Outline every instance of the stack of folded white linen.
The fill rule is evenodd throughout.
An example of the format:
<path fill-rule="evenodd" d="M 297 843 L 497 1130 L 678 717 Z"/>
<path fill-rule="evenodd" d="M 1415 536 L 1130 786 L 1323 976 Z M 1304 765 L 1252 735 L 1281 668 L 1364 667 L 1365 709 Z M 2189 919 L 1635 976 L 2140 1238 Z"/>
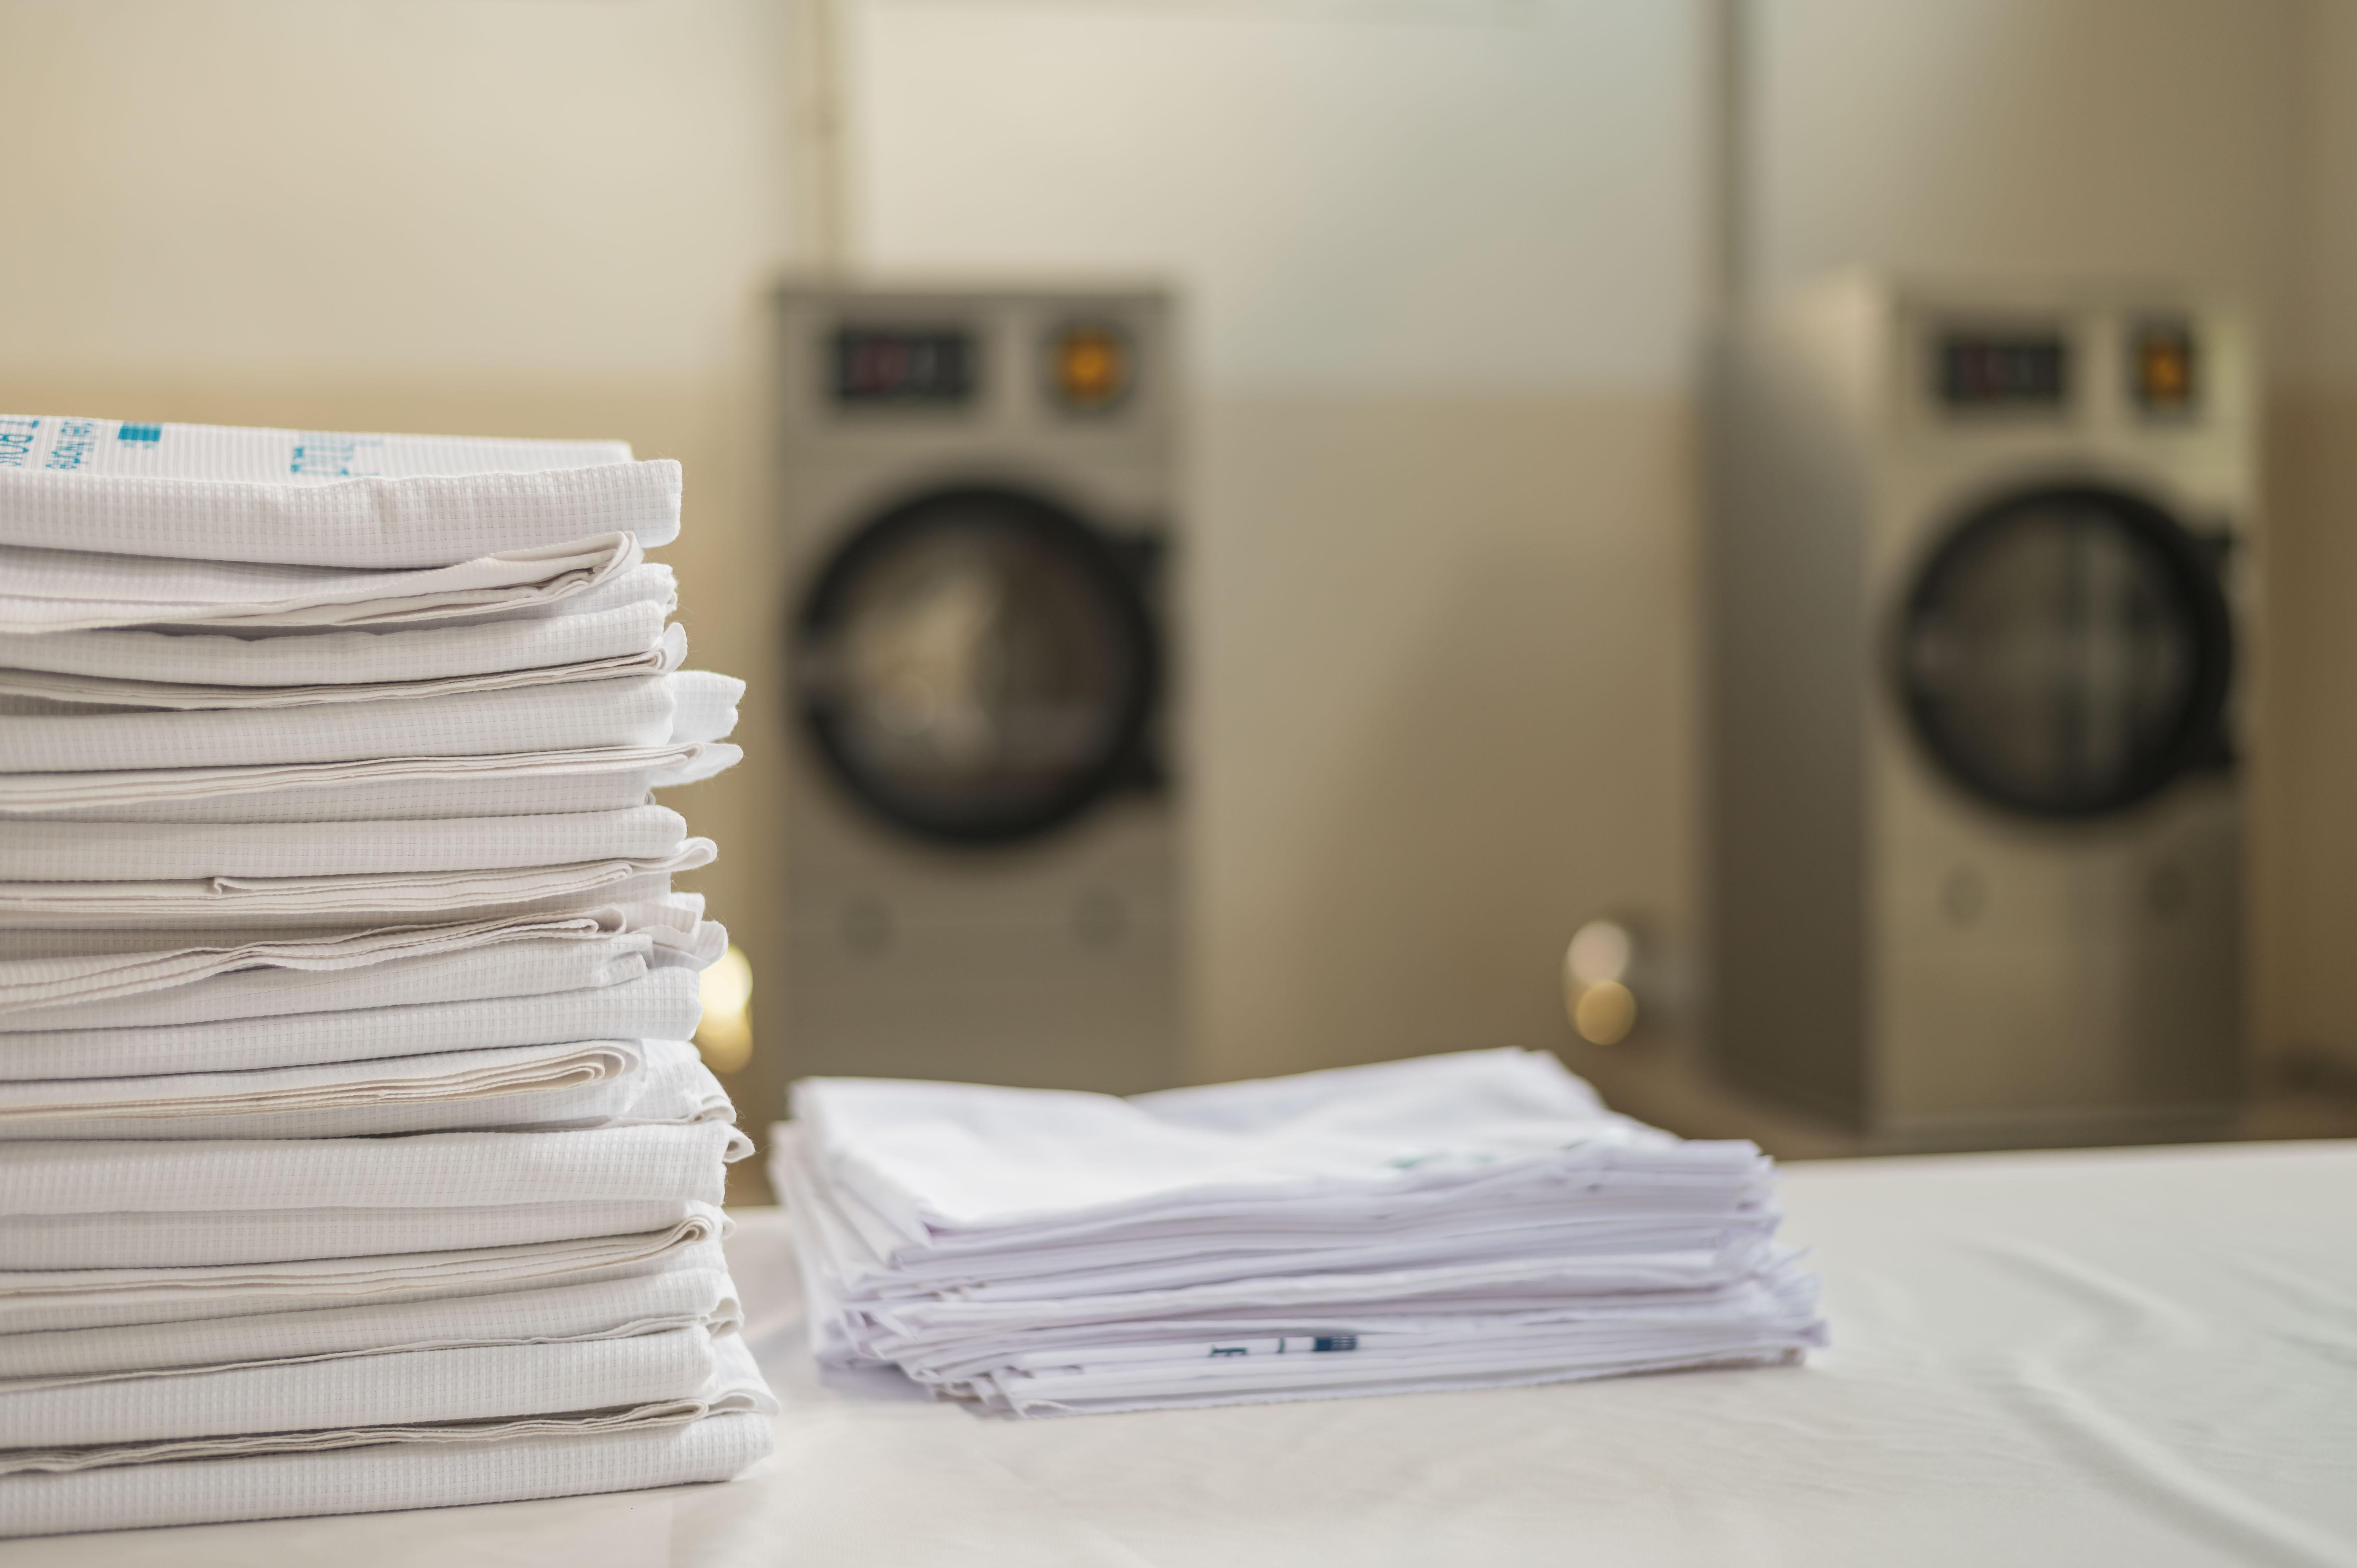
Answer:
<path fill-rule="evenodd" d="M 315 435 L 0 416 L 0 1536 L 491 1501 L 726 1478 L 768 1450 L 772 1402 L 735 1330 L 741 1316 L 720 1250 L 725 1164 L 751 1151 L 694 1048 L 699 971 L 725 951 L 726 934 L 670 881 L 716 853 L 651 794 L 728 767 L 738 682 L 684 671 L 672 574 L 641 555 L 677 533 L 681 473 L 616 445 Z"/>
<path fill-rule="evenodd" d="M 818 1359 L 834 1367 L 894 1367 L 933 1391 L 1012 1415 L 1057 1414 L 1540 1383 L 1648 1371 L 1791 1362 L 1824 1340 L 1815 1278 L 1774 1236 L 1780 1219 L 1771 1163 L 1750 1143 L 1686 1141 L 1610 1112 L 1550 1055 L 1500 1049 L 1130 1097 L 909 1081 L 807 1079 L 792 1089 L 793 1122 L 778 1127 L 771 1170 L 792 1221 Z"/>

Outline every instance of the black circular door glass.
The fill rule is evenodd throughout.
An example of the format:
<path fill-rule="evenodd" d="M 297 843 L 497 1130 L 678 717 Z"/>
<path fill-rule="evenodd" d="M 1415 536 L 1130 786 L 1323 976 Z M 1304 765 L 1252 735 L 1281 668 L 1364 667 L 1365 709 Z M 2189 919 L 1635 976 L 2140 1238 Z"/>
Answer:
<path fill-rule="evenodd" d="M 2215 749 L 2232 667 L 2230 616 L 2215 572 L 2201 548 L 2166 511 L 2135 496 L 2100 487 L 2067 487 L 2016 494 L 1967 517 L 1927 562 L 1903 610 L 1898 671 L 1905 705 L 1921 743 L 1952 779 L 1988 802 L 2043 817 L 2083 817 L 2118 811 L 2147 798 Z"/>
<path fill-rule="evenodd" d="M 1047 832 L 1075 817 L 1132 776 L 1157 697 L 1160 671 L 1151 619 L 1132 568 L 1105 537 L 1062 507 L 1038 496 L 1008 489 L 965 489 L 931 493 L 882 514 L 852 538 L 814 584 L 802 613 L 797 671 L 803 721 L 823 756 L 854 797 L 895 826 L 931 839 L 976 843 L 1010 842 Z"/>

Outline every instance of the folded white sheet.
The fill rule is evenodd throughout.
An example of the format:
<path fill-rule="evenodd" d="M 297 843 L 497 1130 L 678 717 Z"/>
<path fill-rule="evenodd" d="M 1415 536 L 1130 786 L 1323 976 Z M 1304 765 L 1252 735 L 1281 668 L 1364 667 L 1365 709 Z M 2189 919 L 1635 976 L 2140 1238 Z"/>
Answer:
<path fill-rule="evenodd" d="M 461 757 L 407 757 L 328 763 L 194 768 L 140 768 L 105 772 L 0 773 L 0 816 L 81 811 L 107 820 L 285 821 L 507 814 L 470 807 L 478 790 L 507 786 L 529 789 L 563 780 L 613 778 L 632 780 L 627 805 L 651 789 L 691 782 L 716 774 L 741 758 L 739 748 L 721 743 L 666 745 Z M 135 814 L 159 807 L 182 811 L 182 816 Z M 353 801 L 355 809 L 338 811 L 332 802 Z"/>
<path fill-rule="evenodd" d="M 687 967 L 666 967 L 609 986 L 472 1001 L 398 1005 L 164 1026 L 0 1033 L 0 1077 L 33 1093 L 40 1081 L 153 1077 L 178 1072 L 249 1072 L 332 1065 L 381 1071 L 415 1054 L 561 1045 L 578 1040 L 690 1039 L 701 1017 L 697 972 Z"/>
<path fill-rule="evenodd" d="M 364 1207 L 184 1213 L 124 1210 L 81 1215 L 0 1215 L 0 1271 L 77 1271 L 142 1268 L 181 1269 L 488 1248 L 638 1233 L 677 1225 L 688 1213 L 688 1199 L 652 1197 L 455 1207 Z M 88 1147 L 79 1143 L 11 1146 Z M 211 1146 L 199 1143 L 166 1145 L 183 1149 Z M 516 1133 L 509 1136 L 559 1135 Z"/>
<path fill-rule="evenodd" d="M 1639 1337 L 1684 1324 L 1760 1323 L 1815 1309 L 1817 1287 L 1795 1258 L 1785 1256 L 1760 1273 L 1708 1288 L 1618 1293 L 1490 1310 L 1423 1311 L 1411 1305 L 1371 1302 L 1355 1307 L 1318 1309 L 1312 1316 L 1246 1312 L 1010 1330 L 997 1337 L 974 1336 L 956 1346 L 920 1350 L 909 1369 L 928 1382 L 975 1378 L 993 1372 L 1048 1373 L 1085 1366 L 1102 1368 L 1286 1355 L 1432 1349 L 1494 1341 L 1500 1344 L 1574 1331 L 1586 1335 Z M 1304 1337 L 1351 1341 L 1324 1346 L 1282 1343 Z"/>
<path fill-rule="evenodd" d="M 734 1110 L 725 1090 L 686 1041 L 651 1039 L 592 1042 L 395 1058 L 384 1061 L 251 1072 L 209 1072 L 148 1079 L 102 1079 L 0 1084 L 0 1139 L 230 1139 L 383 1136 L 411 1133 L 666 1125 L 733 1119 Z"/>
<path fill-rule="evenodd" d="M 686 836 L 683 818 L 661 806 L 643 805 L 609 812 L 401 821 L 245 824 L 65 822 L 0 821 L 0 880 L 98 883 L 222 877 L 272 878 L 513 869 L 604 860 L 657 861 L 673 854 Z"/>
<path fill-rule="evenodd" d="M 53 1475 L 29 1474 L 0 1478 L 0 1528 L 21 1536 L 504 1502 L 726 1480 L 769 1454 L 775 1441 L 770 1418 L 749 1395 L 742 1407 L 718 1402 L 711 1414 L 683 1423 L 643 1422 L 605 1430 L 492 1442 L 369 1446 L 347 1450 L 143 1465 Z"/>
<path fill-rule="evenodd" d="M 626 1407 L 694 1396 L 711 1380 L 713 1338 L 699 1327 L 616 1339 L 427 1350 L 81 1384 L 66 1388 L 0 1391 L 1 1476 L 26 1470 L 55 1471 L 243 1450 L 199 1439 L 263 1436 L 271 1449 L 350 1445 L 325 1437 L 354 1429 L 498 1419 Z"/>
<path fill-rule="evenodd" d="M 0 1333 L 16 1334 L 274 1314 L 353 1304 L 454 1299 L 555 1283 L 635 1277 L 672 1268 L 725 1268 L 720 1241 L 730 1223 L 716 1206 L 689 1202 L 680 1219 L 648 1231 L 506 1246 L 202 1267 L 137 1266 L 114 1269 L 0 1273 Z"/>
<path fill-rule="evenodd" d="M 11 716 L 0 729 L 0 771 L 14 773 L 108 771 L 144 768 L 184 769 L 618 747 L 680 746 L 723 739 L 734 726 L 742 682 L 700 671 L 679 672 L 543 687 L 287 709 Z"/>
<path fill-rule="evenodd" d="M 174 560 L 0 544 L 0 633 L 38 634 L 119 628 L 174 626 L 252 628 L 380 626 L 545 610 L 629 576 L 642 562 L 639 541 L 626 533 L 605 533 L 567 542 L 490 554 L 453 565 L 395 572 Z"/>
<path fill-rule="evenodd" d="M 0 928 L 64 928 L 99 923 L 132 929 L 216 920 L 227 924 L 379 924 L 441 915 L 481 918 L 568 911 L 587 905 L 641 901 L 666 893 L 670 875 L 710 864 L 717 851 L 710 839 L 690 838 L 661 859 L 596 861 L 506 870 L 277 878 L 215 877 L 171 882 L 0 882 Z"/>
<path fill-rule="evenodd" d="M 986 1410 L 1018 1416 L 1085 1414 L 1380 1394 L 1452 1391 L 1523 1386 L 1678 1370 L 1775 1366 L 1796 1362 L 1823 1335 L 1741 1316 L 1720 1326 L 1683 1322 L 1667 1328 L 1611 1335 L 1584 1330 L 1523 1335 L 1502 1340 L 1433 1340 L 1411 1347 L 1361 1340 L 1352 1355 L 1286 1354 L 1282 1347 L 1341 1343 L 1351 1337 L 1308 1336 L 1275 1340 L 1276 1352 L 1244 1360 L 1245 1343 L 1202 1342 L 1185 1362 L 1105 1365 L 1090 1362 L 1038 1373 L 997 1370 L 937 1385 L 945 1395 L 975 1400 Z"/>
<path fill-rule="evenodd" d="M 679 667 L 686 652 L 685 631 L 673 625 L 655 647 L 640 651 L 558 666 L 369 683 L 329 683 L 271 687 L 135 680 L 0 669 L 0 695 L 30 711 L 70 714 L 83 707 L 197 711 L 241 708 L 297 708 L 329 703 L 349 703 L 440 696 L 473 692 L 513 690 L 667 672 Z"/>
<path fill-rule="evenodd" d="M 990 1246 L 1026 1237 L 1069 1237 L 1145 1221 L 1338 1197 L 1364 1208 L 1482 1182 L 1493 1200 L 1501 1169 L 1549 1183 L 1571 1171 L 1602 1183 L 1609 1173 L 1653 1173 L 1739 1189 L 1766 1176 L 1765 1158 L 1749 1143 L 1684 1141 L 1610 1112 L 1550 1055 L 1510 1049 L 1475 1052 L 1124 1099 L 1110 1096 L 891 1080 L 808 1079 L 794 1087 L 793 1104 L 820 1170 L 874 1217 L 888 1259 L 898 1262 L 967 1238 Z"/>
<path fill-rule="evenodd" d="M 633 462 L 627 444 L 274 430 L 51 416 L 0 415 L 0 541 L 12 544 L 231 562 L 292 563 L 381 568 L 441 565 L 500 551 L 556 543 L 588 531 L 632 532 L 649 547 L 668 542 L 678 532 L 681 467 L 672 460 Z"/>
<path fill-rule="evenodd" d="M 1751 1144 L 1687 1142 L 1612 1114 L 1549 1056 L 1495 1050 L 1131 1098 L 879 1080 L 807 1079 L 793 1090 L 798 1125 L 776 1129 L 772 1166 L 797 1240 L 817 1355 L 829 1364 L 894 1365 L 926 1387 L 1008 1414 L 1049 1414 L 1548 1381 L 1695 1366 L 1753 1365 L 1792 1359 L 1824 1339 L 1813 1278 L 1771 1240 L 1778 1219 L 1769 1164 Z"/>
<path fill-rule="evenodd" d="M 667 607 L 657 600 L 639 599 L 605 611 L 451 627 L 436 625 L 377 630 L 307 630 L 271 635 L 109 629 L 33 635 L 0 635 L 0 669 L 113 681 L 205 684 L 259 689 L 414 682 L 562 667 L 643 654 L 661 649 L 667 631 Z"/>
<path fill-rule="evenodd" d="M 694 1326 L 718 1336 L 736 1331 L 742 1322 L 742 1305 L 725 1268 L 675 1268 L 619 1279 L 424 1301 L 363 1304 L 162 1324 L 0 1335 L 0 1392 L 126 1379 L 178 1376 L 188 1371 L 304 1362 L 396 1352 L 617 1338 Z"/>
<path fill-rule="evenodd" d="M 434 1133 L 403 1138 L 209 1143 L 23 1143 L 0 1145 L 0 1185 L 15 1215 L 285 1210 L 292 1194 L 310 1208 L 436 1208 L 673 1199 L 719 1203 L 726 1163 L 751 1146 L 731 1125 L 703 1124 L 565 1132 Z"/>
<path fill-rule="evenodd" d="M 1351 1311 L 1386 1310 L 1436 1314 L 1464 1306 L 1481 1311 L 1510 1311 L 1517 1301 L 1547 1305 L 1603 1294 L 1710 1293 L 1731 1287 L 1781 1259 L 1759 1224 L 1681 1248 L 1632 1246 L 1617 1252 L 1465 1254 L 1444 1250 L 1424 1262 L 1395 1259 L 1354 1270 L 1312 1253 L 1257 1253 L 1245 1268 L 1204 1283 L 1057 1295 L 1025 1292 L 902 1292 L 849 1220 L 843 1193 L 823 1182 L 791 1128 L 775 1129 L 772 1175 L 791 1210 L 813 1310 L 813 1340 L 822 1359 L 845 1364 L 878 1364 L 1060 1328 L 1094 1328 L 1120 1335 L 1131 1324 L 1159 1319 L 1286 1316 L 1297 1323 Z M 1168 1258 L 1186 1259 L 1200 1243 L 1168 1239 L 1160 1244 Z"/>
<path fill-rule="evenodd" d="M 317 972 L 366 968 L 397 960 L 486 950 L 515 942 L 560 940 L 594 941 L 622 932 L 627 923 L 619 910 L 605 910 L 565 918 L 479 921 L 384 928 L 325 935 L 314 940 L 234 941 L 217 946 L 146 949 L 126 953 L 74 954 L 0 961 L 0 1018 L 182 988 L 203 980 L 250 970 L 282 970 Z"/>

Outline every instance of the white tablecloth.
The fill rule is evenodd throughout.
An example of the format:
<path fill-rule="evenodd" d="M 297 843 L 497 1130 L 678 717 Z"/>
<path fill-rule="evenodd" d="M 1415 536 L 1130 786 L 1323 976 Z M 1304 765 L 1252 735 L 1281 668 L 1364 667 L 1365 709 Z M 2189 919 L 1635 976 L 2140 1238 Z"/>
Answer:
<path fill-rule="evenodd" d="M 732 1485 L 406 1514 L 90 1536 L 0 1546 L 0 1564 L 241 1564 L 257 1562 L 473 1565 L 1024 1564 L 1026 1568 L 1260 1568 L 1271 1564 L 1825 1565 L 2357 1564 L 2357 1144 L 1857 1161 L 1791 1169 L 1792 1234 L 1818 1249 L 1835 1343 L 1803 1369 L 1674 1375 L 1548 1389 L 1012 1423 L 896 1395 L 892 1385 L 821 1387 L 800 1351 L 791 1262 L 775 1213 L 746 1210 L 729 1251 L 756 1344 L 784 1402 L 777 1454 Z"/>

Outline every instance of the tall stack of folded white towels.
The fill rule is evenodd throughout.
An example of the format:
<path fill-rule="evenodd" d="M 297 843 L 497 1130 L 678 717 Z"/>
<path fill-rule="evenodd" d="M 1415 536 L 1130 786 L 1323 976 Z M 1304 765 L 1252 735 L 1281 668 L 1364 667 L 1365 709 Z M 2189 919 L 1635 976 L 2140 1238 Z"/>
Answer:
<path fill-rule="evenodd" d="M 699 972 L 726 939 L 670 880 L 715 854 L 651 793 L 728 767 L 738 682 L 683 671 L 673 575 L 641 555 L 678 532 L 681 471 L 611 444 L 344 435 L 0 415 L 0 1535 L 505 1500 L 725 1478 L 768 1450 L 770 1395 L 734 1330 L 741 1316 L 720 1250 L 725 1165 L 750 1149 L 694 1047 Z"/>
<path fill-rule="evenodd" d="M 1550 1055 L 1500 1049 L 1121 1098 L 957 1084 L 819 1079 L 794 1087 L 794 1122 L 777 1129 L 771 1171 L 793 1226 L 817 1357 L 836 1367 L 894 1368 L 935 1392 L 1006 1414 L 1040 1415 L 1541 1383 L 1638 1372 L 1792 1362 L 1824 1339 L 1816 1282 L 1802 1256 L 1774 1239 L 1780 1218 L 1771 1163 L 1750 1143 L 1686 1141 L 1610 1112 Z"/>

